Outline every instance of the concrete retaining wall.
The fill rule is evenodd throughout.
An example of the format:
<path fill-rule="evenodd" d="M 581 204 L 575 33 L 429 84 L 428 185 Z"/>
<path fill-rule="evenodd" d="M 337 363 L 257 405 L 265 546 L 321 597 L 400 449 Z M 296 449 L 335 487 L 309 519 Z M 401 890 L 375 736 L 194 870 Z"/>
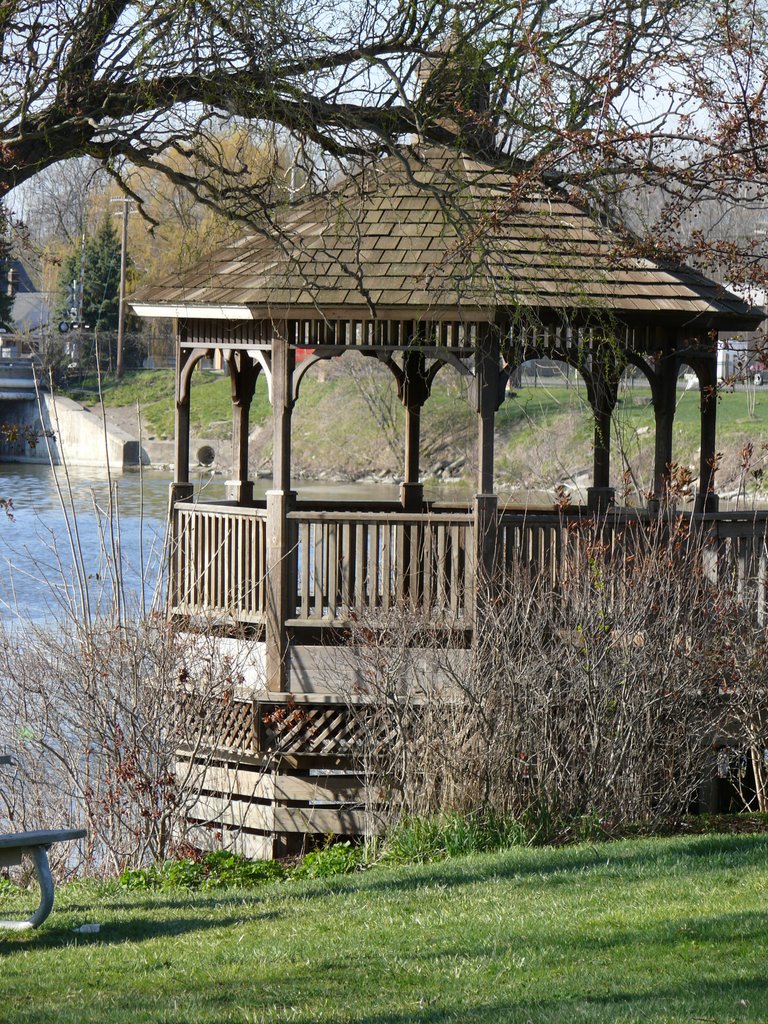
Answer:
<path fill-rule="evenodd" d="M 135 438 L 109 423 L 105 432 L 103 420 L 72 399 L 41 393 L 39 407 L 37 398 L 2 398 L 0 405 L 0 422 L 3 426 L 0 442 L 0 462 L 49 462 L 49 450 L 55 464 L 60 464 L 64 459 L 71 466 L 105 466 L 108 458 L 110 466 L 116 470 L 139 465 L 141 451 L 139 443 Z M 47 441 L 42 435 L 49 431 L 53 436 Z"/>

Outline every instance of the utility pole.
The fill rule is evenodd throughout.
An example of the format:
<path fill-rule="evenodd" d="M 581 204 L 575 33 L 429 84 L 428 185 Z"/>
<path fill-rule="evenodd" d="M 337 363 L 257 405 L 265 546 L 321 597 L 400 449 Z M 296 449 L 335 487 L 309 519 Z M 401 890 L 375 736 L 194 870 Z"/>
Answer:
<path fill-rule="evenodd" d="M 123 204 L 122 214 L 121 255 L 119 294 L 118 329 L 115 378 L 120 381 L 124 367 L 124 344 L 125 322 L 125 296 L 129 205 L 134 201 L 127 197 L 117 197 L 110 200 L 112 202 L 118 202 Z"/>

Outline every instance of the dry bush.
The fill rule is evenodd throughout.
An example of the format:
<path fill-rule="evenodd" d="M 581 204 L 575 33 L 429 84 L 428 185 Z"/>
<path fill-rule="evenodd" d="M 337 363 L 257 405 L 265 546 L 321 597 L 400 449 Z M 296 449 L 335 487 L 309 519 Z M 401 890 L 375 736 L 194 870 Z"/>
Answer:
<path fill-rule="evenodd" d="M 389 613 L 354 625 L 352 646 L 363 662 L 358 688 L 370 703 L 354 706 L 365 739 L 365 767 L 376 791 L 387 792 L 391 816 L 484 809 L 539 821 L 591 816 L 614 823 L 651 822 L 686 812 L 711 770 L 714 737 L 734 723 L 740 707 L 755 724 L 751 744 L 764 750 L 765 685 L 743 671 L 765 652 L 765 640 L 749 611 L 726 587 L 716 588 L 707 580 L 708 538 L 689 534 L 684 524 L 661 520 L 653 524 L 627 526 L 619 537 L 600 521 L 566 529 L 556 586 L 520 560 L 483 590 L 471 652 L 462 651 L 445 630 L 436 631 L 412 612 Z"/>
<path fill-rule="evenodd" d="M 45 827 L 85 827 L 88 833 L 79 866 L 91 873 L 112 873 L 125 867 L 162 859 L 184 840 L 186 808 L 198 793 L 207 760 L 216 745 L 216 709 L 231 698 L 242 677 L 231 656 L 222 656 L 213 636 L 190 638 L 160 614 L 151 614 L 126 626 L 95 615 L 86 626 L 69 619 L 52 628 L 34 627 L 3 633 L 0 660 L 4 713 L 0 722 L 0 749 L 13 755 L 15 766 L 0 786 L 0 830 L 14 831 Z M 194 754 L 179 774 L 176 754 L 180 745 Z"/>

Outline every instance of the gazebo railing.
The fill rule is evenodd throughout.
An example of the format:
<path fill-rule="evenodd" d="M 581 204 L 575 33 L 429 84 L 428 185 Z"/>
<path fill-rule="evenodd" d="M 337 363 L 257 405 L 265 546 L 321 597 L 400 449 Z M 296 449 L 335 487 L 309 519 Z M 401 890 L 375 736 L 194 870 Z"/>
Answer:
<path fill-rule="evenodd" d="M 443 511 L 409 514 L 376 508 L 353 512 L 338 506 L 332 510 L 301 507 L 288 513 L 289 583 L 285 618 L 292 625 L 339 625 L 369 613 L 405 607 L 440 624 L 471 627 L 475 593 L 473 516 L 470 512 Z M 221 615 L 235 622 L 264 623 L 266 610 L 267 544 L 266 510 L 227 503 L 175 503 L 170 588 L 170 610 L 183 615 Z M 582 563 L 588 545 L 599 545 L 603 555 L 626 557 L 653 517 L 641 510 L 613 511 L 597 521 L 578 510 L 561 513 L 503 511 L 498 518 L 495 561 L 501 577 L 511 582 L 521 567 L 544 576 L 556 590 L 563 574 Z M 675 522 L 702 531 L 702 567 L 711 581 L 755 605 L 759 622 L 768 622 L 768 511 L 698 514 L 682 513 Z"/>
<path fill-rule="evenodd" d="M 497 565 L 502 579 L 511 582 L 512 574 L 522 567 L 538 575 L 543 574 L 555 589 L 564 573 L 582 565 L 589 555 L 588 548 L 600 549 L 602 556 L 626 558 L 631 555 L 638 540 L 658 517 L 644 510 L 616 510 L 596 519 L 577 510 L 555 513 L 503 512 L 499 518 L 497 537 Z M 698 541 L 703 570 L 711 582 L 734 593 L 742 600 L 754 604 L 759 624 L 768 622 L 768 510 L 695 514 L 682 512 L 672 516 L 669 526 Z"/>
<path fill-rule="evenodd" d="M 266 600 L 266 510 L 233 505 L 177 502 L 174 509 L 171 561 L 170 603 L 173 613 L 189 614 L 222 615 L 240 622 L 263 623 Z"/>
<path fill-rule="evenodd" d="M 439 622 L 462 623 L 470 616 L 474 591 L 473 517 L 468 514 L 340 513 L 297 511 L 287 515 L 295 530 L 293 591 L 295 595 L 294 620 L 301 623 L 344 622 L 375 609 L 381 610 L 408 607 Z"/>

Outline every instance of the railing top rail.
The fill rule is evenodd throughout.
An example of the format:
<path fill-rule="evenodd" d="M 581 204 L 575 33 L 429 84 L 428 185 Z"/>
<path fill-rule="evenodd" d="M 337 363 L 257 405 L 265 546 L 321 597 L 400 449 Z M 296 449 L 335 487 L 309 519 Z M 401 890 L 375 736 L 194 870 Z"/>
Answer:
<path fill-rule="evenodd" d="M 404 525 L 411 524 L 447 523 L 464 524 L 471 524 L 475 517 L 470 513 L 443 513 L 439 512 L 417 513 L 406 513 L 402 511 L 394 513 L 382 512 L 333 512 L 302 510 L 288 512 L 288 520 L 303 522 L 366 522 L 370 523 L 381 522 Z"/>
<path fill-rule="evenodd" d="M 293 511 L 306 512 L 343 512 L 347 511 L 354 512 L 396 512 L 402 508 L 400 502 L 393 500 L 389 501 L 363 500 L 346 501 L 340 500 L 327 500 L 321 499 L 315 500 L 298 498 L 295 503 Z"/>
<path fill-rule="evenodd" d="M 578 522 L 584 520 L 596 520 L 607 525 L 622 525 L 633 522 L 650 523 L 660 518 L 659 514 L 643 509 L 623 509 L 602 513 L 592 513 L 585 511 L 542 512 L 531 510 L 505 510 L 500 513 L 501 523 L 514 523 L 549 524 Z M 699 513 L 688 510 L 681 510 L 670 514 L 669 518 L 702 523 L 768 523 L 768 509 L 744 511 L 726 511 Z M 668 518 L 663 514 L 661 518 Z"/>
<path fill-rule="evenodd" d="M 198 512 L 215 513 L 223 515 L 230 514 L 261 518 L 266 517 L 266 507 L 259 507 L 243 506 L 234 501 L 207 502 L 183 500 L 174 503 L 174 510 L 182 513 L 193 514 Z"/>

